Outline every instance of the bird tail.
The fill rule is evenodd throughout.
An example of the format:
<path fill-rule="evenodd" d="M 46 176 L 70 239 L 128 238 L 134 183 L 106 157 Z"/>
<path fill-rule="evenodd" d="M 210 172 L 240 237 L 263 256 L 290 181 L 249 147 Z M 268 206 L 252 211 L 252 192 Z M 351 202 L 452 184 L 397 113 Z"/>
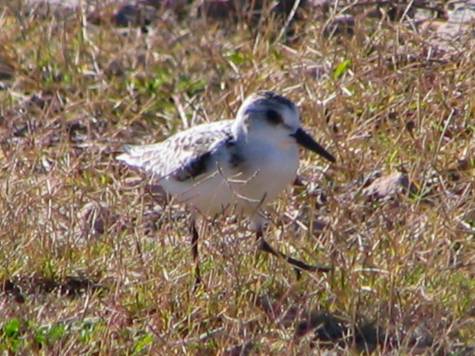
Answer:
<path fill-rule="evenodd" d="M 116 157 L 116 159 L 125 163 L 130 166 L 139 168 L 142 167 L 145 162 L 144 157 L 144 151 L 140 146 L 128 145 L 124 145 L 122 148 L 123 153 L 122 153 Z"/>

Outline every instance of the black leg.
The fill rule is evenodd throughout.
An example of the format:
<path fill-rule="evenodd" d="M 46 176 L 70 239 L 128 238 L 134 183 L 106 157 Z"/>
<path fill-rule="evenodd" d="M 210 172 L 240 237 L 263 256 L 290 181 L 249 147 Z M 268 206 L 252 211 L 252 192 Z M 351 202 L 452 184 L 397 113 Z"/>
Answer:
<path fill-rule="evenodd" d="M 259 249 L 263 251 L 271 254 L 274 256 L 282 258 L 290 264 L 295 267 L 298 276 L 300 275 L 300 271 L 303 270 L 311 272 L 328 272 L 332 270 L 332 267 L 328 266 L 318 265 L 309 265 L 299 260 L 293 258 L 275 250 L 271 247 L 263 237 L 262 230 L 259 229 L 256 234 L 256 238 L 259 245 Z"/>
<path fill-rule="evenodd" d="M 199 265 L 198 241 L 199 235 L 197 230 L 195 221 L 193 220 L 191 224 L 191 228 L 190 228 L 192 236 L 191 243 L 193 262 L 194 260 L 194 269 L 195 277 L 194 290 L 202 283 L 201 279 Z"/>

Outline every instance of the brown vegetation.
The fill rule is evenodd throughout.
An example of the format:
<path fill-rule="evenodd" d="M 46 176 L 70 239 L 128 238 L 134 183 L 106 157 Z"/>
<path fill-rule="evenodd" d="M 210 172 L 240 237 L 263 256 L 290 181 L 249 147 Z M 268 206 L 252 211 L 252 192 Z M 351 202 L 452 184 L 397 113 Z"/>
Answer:
<path fill-rule="evenodd" d="M 454 37 L 424 32 L 448 10 L 435 1 L 436 18 L 419 20 L 406 2 L 393 14 L 384 2 L 355 6 L 321 6 L 318 1 L 306 1 L 296 13 L 264 7 L 256 12 L 216 18 L 193 5 L 181 4 L 179 8 L 147 5 L 147 11 L 156 11 L 147 21 L 120 28 L 112 20 L 119 10 L 112 7 L 94 13 L 77 7 L 61 13 L 38 10 L 21 1 L 0 1 L 0 350 L 70 354 L 89 353 L 304 354 L 324 348 L 340 352 L 473 353 L 475 333 L 475 92 L 474 34 L 460 28 Z M 156 142 L 188 126 L 233 116 L 244 96 L 261 88 L 282 92 L 299 104 L 305 126 L 338 157 L 338 163 L 330 167 L 313 155 L 303 156 L 298 182 L 271 207 L 267 237 L 280 249 L 311 262 L 334 265 L 331 274 L 303 273 L 299 279 L 284 261 L 257 255 L 254 239 L 242 222 L 224 216 L 209 227 L 201 249 L 203 287 L 194 294 L 186 208 L 167 201 L 160 190 L 114 160 L 118 149 L 125 143 Z"/>

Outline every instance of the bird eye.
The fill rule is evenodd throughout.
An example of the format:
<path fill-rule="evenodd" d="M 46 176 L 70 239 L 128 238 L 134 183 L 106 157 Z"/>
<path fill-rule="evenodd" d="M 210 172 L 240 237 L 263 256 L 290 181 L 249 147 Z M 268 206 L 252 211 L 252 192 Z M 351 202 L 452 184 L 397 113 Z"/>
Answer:
<path fill-rule="evenodd" d="M 282 123 L 283 122 L 283 118 L 282 117 L 277 111 L 270 109 L 266 111 L 266 118 L 268 122 L 274 125 L 277 125 Z"/>

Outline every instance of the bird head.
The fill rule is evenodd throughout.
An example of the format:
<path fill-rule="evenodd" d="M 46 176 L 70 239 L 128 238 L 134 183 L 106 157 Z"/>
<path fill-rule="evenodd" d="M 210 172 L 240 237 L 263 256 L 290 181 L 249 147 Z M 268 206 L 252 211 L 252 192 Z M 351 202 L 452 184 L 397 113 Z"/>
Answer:
<path fill-rule="evenodd" d="M 237 134 L 244 134 L 248 139 L 265 141 L 283 147 L 292 148 L 298 145 L 310 150 L 318 154 L 331 162 L 335 162 L 335 158 L 319 144 L 301 127 L 299 110 L 293 102 L 286 98 L 273 92 L 265 91 L 253 94 L 246 98 L 238 111 L 236 120 L 234 124 L 234 128 Z"/>

